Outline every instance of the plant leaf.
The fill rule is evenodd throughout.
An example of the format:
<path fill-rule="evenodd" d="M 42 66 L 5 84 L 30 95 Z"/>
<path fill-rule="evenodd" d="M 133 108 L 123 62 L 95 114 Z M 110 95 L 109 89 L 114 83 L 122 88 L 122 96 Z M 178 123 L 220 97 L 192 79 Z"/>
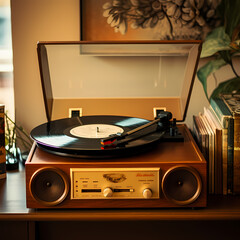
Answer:
<path fill-rule="evenodd" d="M 234 90 L 235 91 L 239 92 L 240 90 L 240 78 L 234 78 L 229 80 L 228 80 L 219 84 L 217 88 L 215 88 L 215 89 L 212 93 L 210 98 L 215 98 L 219 96 L 219 94 L 223 93 L 227 94 L 231 94 Z"/>
<path fill-rule="evenodd" d="M 231 52 L 229 51 L 220 51 L 219 54 L 224 61 L 229 64 L 231 64 L 232 60 Z"/>
<path fill-rule="evenodd" d="M 232 0 L 223 0 L 219 7 L 221 8 L 221 12 L 224 13 L 224 18 L 225 22 L 224 23 L 227 35 L 228 34 L 231 38 L 232 36 L 234 31 L 238 26 L 240 23 L 240 13 L 239 15 L 240 9 L 240 1 Z M 233 40 L 235 40 L 234 38 Z"/>
<path fill-rule="evenodd" d="M 214 29 L 206 38 L 203 44 L 201 55 L 201 58 L 208 57 L 213 55 L 219 51 L 227 50 L 231 50 L 231 48 L 229 47 L 231 40 L 230 42 L 230 37 L 225 32 L 224 27 L 219 27 L 215 29 Z"/>
<path fill-rule="evenodd" d="M 204 91 L 207 98 L 208 98 L 207 87 L 207 79 L 209 75 L 213 73 L 220 68 L 225 65 L 226 65 L 226 62 L 221 58 L 219 59 L 215 59 L 208 62 L 202 67 L 198 70 L 197 75 L 199 79 L 203 86 Z"/>

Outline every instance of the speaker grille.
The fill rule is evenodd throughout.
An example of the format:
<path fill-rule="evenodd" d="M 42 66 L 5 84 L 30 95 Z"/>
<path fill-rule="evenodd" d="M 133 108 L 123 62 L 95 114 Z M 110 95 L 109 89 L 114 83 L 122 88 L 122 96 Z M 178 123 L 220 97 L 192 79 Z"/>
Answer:
<path fill-rule="evenodd" d="M 163 177 L 162 184 L 162 189 L 164 194 L 167 199 L 179 205 L 186 205 L 191 203 L 195 201 L 199 196 L 201 192 L 202 186 L 201 178 L 200 177 L 198 173 L 194 168 L 187 166 L 175 166 L 167 171 Z"/>
<path fill-rule="evenodd" d="M 66 197 L 68 193 L 69 187 L 69 185 L 66 177 L 64 173 L 61 171 L 55 168 L 41 168 L 33 174 L 32 178 L 30 180 L 30 192 L 33 197 L 35 200 L 43 205 L 48 206 L 53 206 L 57 205 L 63 201 Z"/>

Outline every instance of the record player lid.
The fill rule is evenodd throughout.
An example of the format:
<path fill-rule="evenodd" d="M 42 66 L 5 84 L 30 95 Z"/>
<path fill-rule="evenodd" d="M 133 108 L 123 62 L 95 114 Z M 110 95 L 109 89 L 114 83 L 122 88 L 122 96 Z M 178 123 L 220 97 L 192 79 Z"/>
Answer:
<path fill-rule="evenodd" d="M 186 114 L 201 49 L 201 41 L 149 41 L 93 42 L 79 41 L 77 42 L 38 42 L 38 53 L 40 70 L 47 117 L 48 121 L 68 117 L 71 109 L 81 109 L 83 115 L 116 115 L 131 116 L 149 119 L 153 119 L 157 109 L 163 109 L 172 112 L 173 116 L 179 121 L 184 121 Z"/>

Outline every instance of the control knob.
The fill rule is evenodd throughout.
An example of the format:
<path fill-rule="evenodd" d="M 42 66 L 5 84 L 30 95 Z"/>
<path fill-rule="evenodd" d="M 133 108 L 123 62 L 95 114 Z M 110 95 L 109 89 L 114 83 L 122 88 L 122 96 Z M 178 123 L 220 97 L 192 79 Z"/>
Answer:
<path fill-rule="evenodd" d="M 152 193 L 151 189 L 147 188 L 145 189 L 144 189 L 142 193 L 144 198 L 148 199 L 152 197 Z"/>
<path fill-rule="evenodd" d="M 104 189 L 103 192 L 104 197 L 111 197 L 113 194 L 113 192 L 111 188 L 108 187 Z"/>

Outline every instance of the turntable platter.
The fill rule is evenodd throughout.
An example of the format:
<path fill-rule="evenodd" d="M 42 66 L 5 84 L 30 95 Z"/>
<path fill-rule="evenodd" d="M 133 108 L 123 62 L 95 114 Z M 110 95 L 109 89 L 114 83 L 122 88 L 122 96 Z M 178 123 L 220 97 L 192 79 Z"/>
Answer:
<path fill-rule="evenodd" d="M 128 132 L 149 122 L 151 122 L 145 119 L 131 117 L 102 115 L 104 116 L 88 116 L 69 118 L 61 119 L 45 123 L 33 129 L 30 135 L 36 142 L 39 147 L 45 150 L 58 155 L 65 155 L 75 157 L 88 157 L 93 158 L 111 157 L 135 154 L 145 151 L 153 147 L 156 142 L 160 139 L 163 134 L 161 131 L 157 131 L 157 124 L 151 126 L 139 132 L 135 133 L 129 137 L 131 139 L 127 143 L 116 147 L 103 149 L 101 143 L 101 139 L 107 137 L 112 134 Z"/>

